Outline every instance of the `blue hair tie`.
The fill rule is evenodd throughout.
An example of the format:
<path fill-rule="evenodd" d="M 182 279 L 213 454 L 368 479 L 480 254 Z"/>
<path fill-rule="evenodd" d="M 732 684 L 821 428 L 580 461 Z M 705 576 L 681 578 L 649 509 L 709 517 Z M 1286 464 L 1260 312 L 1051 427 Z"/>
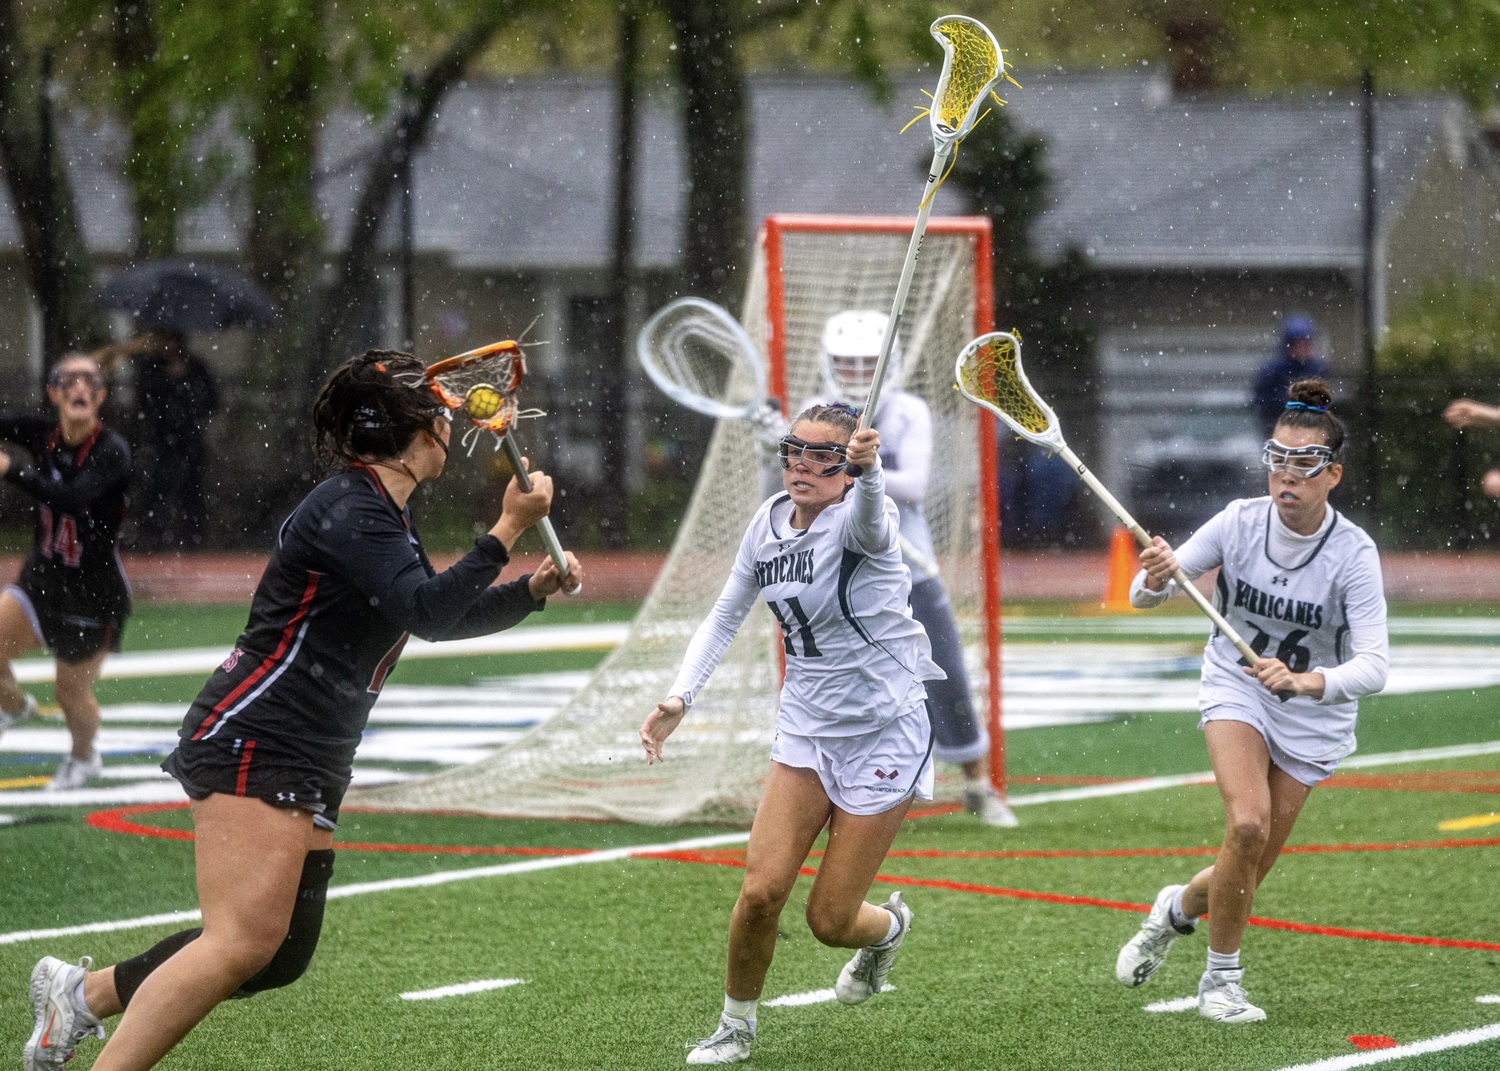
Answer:
<path fill-rule="evenodd" d="M 1328 412 L 1328 406 L 1315 406 L 1297 401 L 1288 401 L 1285 406 L 1285 410 L 1299 410 L 1323 413 Z"/>
<path fill-rule="evenodd" d="M 859 415 L 858 409 L 851 405 L 841 401 L 828 403 L 827 408 L 842 412 L 857 419 Z"/>

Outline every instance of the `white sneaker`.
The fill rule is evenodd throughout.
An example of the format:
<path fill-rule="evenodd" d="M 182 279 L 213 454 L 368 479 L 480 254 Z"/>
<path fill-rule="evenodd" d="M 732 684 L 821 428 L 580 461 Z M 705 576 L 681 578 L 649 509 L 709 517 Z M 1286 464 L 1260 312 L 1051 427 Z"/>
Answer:
<path fill-rule="evenodd" d="M 885 905 L 880 905 L 896 917 L 898 925 L 897 933 L 886 941 L 861 948 L 842 970 L 835 986 L 836 997 L 839 1002 L 849 1005 L 860 1004 L 882 990 L 886 983 L 897 952 L 903 942 L 911 924 L 912 912 L 902 899 L 902 893 L 893 892 Z"/>
<path fill-rule="evenodd" d="M 102 770 L 102 759 L 96 750 L 89 760 L 77 760 L 70 755 L 64 758 L 50 782 L 45 787 L 45 791 L 66 791 L 82 788 L 90 780 L 99 776 Z"/>
<path fill-rule="evenodd" d="M 986 783 L 979 787 L 970 788 L 966 786 L 964 792 L 964 807 L 966 812 L 977 816 L 983 824 L 991 827 L 1014 828 L 1019 825 L 1018 819 L 993 786 Z"/>
<path fill-rule="evenodd" d="M 1214 1022 L 1235 1023 L 1254 1022 L 1266 1019 L 1265 1011 L 1249 1002 L 1246 992 L 1240 984 L 1243 974 L 1243 969 L 1205 971 L 1200 980 L 1198 990 L 1199 1015 Z"/>
<path fill-rule="evenodd" d="M 711 1036 L 700 1040 L 694 1045 L 690 1044 L 686 1060 L 687 1065 L 718 1065 L 741 1062 L 749 1058 L 751 1045 L 756 1031 L 755 1023 L 722 1013 L 717 1031 Z"/>
<path fill-rule="evenodd" d="M 30 994 L 35 1020 L 35 1027 L 23 1051 L 24 1071 L 57 1071 L 72 1057 L 77 1043 L 92 1034 L 101 1039 L 106 1035 L 102 1023 L 80 1006 L 76 999 L 77 990 L 92 963 L 91 957 L 84 957 L 76 967 L 48 955 L 38 962 L 31 975 Z"/>
<path fill-rule="evenodd" d="M 1137 987 L 1148 981 L 1163 963 L 1172 944 L 1178 937 L 1192 933 L 1195 927 L 1190 925 L 1184 930 L 1175 929 L 1170 920 L 1170 906 L 1181 885 L 1171 885 L 1160 890 L 1147 917 L 1141 924 L 1138 932 L 1122 948 L 1117 956 L 1116 975 L 1119 982 L 1127 987 Z"/>
<path fill-rule="evenodd" d="M 23 693 L 23 705 L 20 711 L 13 714 L 0 710 L 0 736 L 18 722 L 38 717 L 39 705 L 34 696 L 29 693 Z"/>

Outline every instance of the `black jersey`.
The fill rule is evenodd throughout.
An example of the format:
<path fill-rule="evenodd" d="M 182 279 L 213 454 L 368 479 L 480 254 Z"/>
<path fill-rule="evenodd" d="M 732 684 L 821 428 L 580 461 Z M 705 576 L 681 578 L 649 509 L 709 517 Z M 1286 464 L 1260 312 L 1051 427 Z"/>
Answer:
<path fill-rule="evenodd" d="M 478 538 L 474 551 L 438 575 L 424 552 L 407 509 L 397 507 L 372 471 L 359 467 L 326 480 L 313 489 L 281 526 L 276 547 L 254 593 L 248 624 L 231 654 L 209 679 L 186 716 L 179 738 L 183 743 L 204 742 L 238 750 L 249 744 L 258 756 L 288 765 L 311 767 L 347 781 L 368 714 L 411 633 L 432 641 L 482 635 L 510 628 L 542 605 L 531 598 L 526 578 L 491 587 L 509 555 L 492 535 Z"/>
<path fill-rule="evenodd" d="M 130 595 L 118 554 L 117 539 L 126 512 L 131 465 L 130 447 L 122 437 L 99 423 L 85 440 L 74 447 L 64 443 L 59 424 L 39 416 L 0 414 L 0 437 L 27 447 L 33 458 L 31 465 L 12 465 L 6 476 L 37 501 L 33 546 L 22 567 L 18 584 L 36 604 L 53 613 L 121 621 L 130 611 Z"/>

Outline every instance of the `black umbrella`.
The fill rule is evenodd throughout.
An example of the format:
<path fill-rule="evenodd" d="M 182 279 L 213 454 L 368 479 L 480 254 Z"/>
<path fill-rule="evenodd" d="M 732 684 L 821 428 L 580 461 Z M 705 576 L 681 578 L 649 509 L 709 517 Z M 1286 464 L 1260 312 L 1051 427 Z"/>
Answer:
<path fill-rule="evenodd" d="M 186 332 L 221 330 L 238 326 L 263 327 L 272 325 L 279 319 L 279 309 L 251 280 L 233 269 L 201 261 L 178 257 L 144 263 L 123 271 L 97 290 L 95 299 L 102 308 L 131 313 L 142 326 Z"/>

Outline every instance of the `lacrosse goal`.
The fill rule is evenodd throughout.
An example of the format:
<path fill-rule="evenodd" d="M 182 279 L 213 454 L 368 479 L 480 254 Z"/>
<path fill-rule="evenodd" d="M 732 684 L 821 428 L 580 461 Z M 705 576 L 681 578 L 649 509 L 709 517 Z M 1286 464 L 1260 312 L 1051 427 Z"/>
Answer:
<path fill-rule="evenodd" d="M 571 702 L 520 740 L 484 761 L 427 779 L 358 793 L 351 803 L 404 808 L 465 810 L 516 816 L 610 818 L 659 824 L 698 821 L 748 823 L 768 762 L 779 677 L 779 633 L 764 606 L 755 607 L 728 654 L 665 749 L 667 762 L 647 767 L 636 733 L 647 712 L 667 693 L 692 633 L 707 614 L 725 580 L 746 526 L 768 492 L 763 459 L 744 420 L 720 420 L 711 440 L 695 493 L 667 561 L 628 635 Z M 959 622 L 977 709 L 989 719 L 994 783 L 1004 790 L 1003 737 L 1000 730 L 998 485 L 994 417 L 964 400 L 952 384 L 954 357 L 971 338 L 992 328 L 989 222 L 982 218 L 939 218 L 928 224 L 899 342 L 908 356 L 903 387 L 925 399 L 933 412 L 934 460 L 926 507 L 941 572 Z M 767 362 L 769 391 L 787 409 L 820 392 L 819 344 L 825 320 L 842 309 L 888 309 L 914 221 L 898 217 L 771 216 L 759 235 L 741 322 Z"/>

